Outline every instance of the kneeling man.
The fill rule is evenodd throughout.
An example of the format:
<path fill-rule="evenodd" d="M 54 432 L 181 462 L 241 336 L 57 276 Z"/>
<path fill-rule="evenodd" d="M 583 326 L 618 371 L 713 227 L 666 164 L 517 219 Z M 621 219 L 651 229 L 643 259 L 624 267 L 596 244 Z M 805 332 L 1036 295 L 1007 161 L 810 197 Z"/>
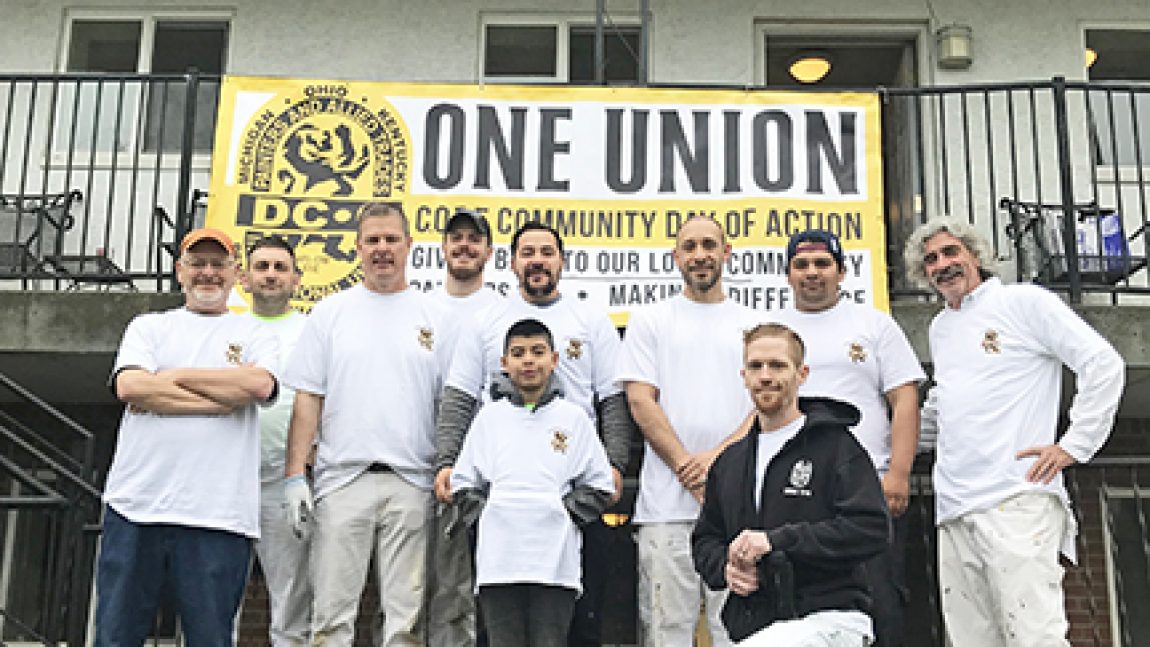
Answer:
<path fill-rule="evenodd" d="M 860 418 L 856 407 L 828 398 L 797 398 L 797 392 L 810 370 L 804 363 L 804 345 L 796 333 L 781 324 L 761 324 L 745 333 L 743 379 L 758 411 L 749 434 L 719 455 L 709 472 L 702 509 L 691 538 L 695 567 L 711 589 L 730 588 L 721 618 L 732 639 L 742 645 L 868 645 L 873 638 L 868 594 L 860 565 L 886 547 L 889 523 L 883 493 L 869 456 L 849 430 Z"/>

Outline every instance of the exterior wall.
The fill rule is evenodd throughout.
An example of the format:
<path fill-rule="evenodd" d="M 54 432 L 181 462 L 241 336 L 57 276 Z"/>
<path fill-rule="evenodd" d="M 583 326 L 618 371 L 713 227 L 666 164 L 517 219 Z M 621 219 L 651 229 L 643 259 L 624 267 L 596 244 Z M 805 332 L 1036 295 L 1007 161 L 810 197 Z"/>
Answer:
<path fill-rule="evenodd" d="M 710 83 L 744 85 L 762 81 L 753 65 L 757 48 L 755 25 L 802 23 L 846 24 L 901 23 L 933 28 L 950 22 L 970 25 L 974 35 L 974 64 L 965 72 L 932 69 L 923 84 L 934 85 L 1050 78 L 1057 75 L 1083 79 L 1083 27 L 1150 25 L 1150 6 L 1140 0 L 1108 0 L 1088 3 L 1071 0 L 1024 0 L 1008 3 L 960 0 L 938 4 L 933 20 L 927 5 L 919 0 L 878 0 L 861 5 L 840 0 L 711 0 L 651 0 L 651 81 L 658 83 Z M 510 0 L 497 4 L 473 0 L 422 3 L 366 0 L 346 0 L 335 5 L 294 0 L 239 0 L 201 8 L 234 11 L 228 69 L 233 74 L 331 77 L 340 79 L 470 82 L 478 80 L 479 29 L 484 13 L 567 14 L 594 15 L 594 1 L 574 5 L 564 0 Z M 66 12 L 72 8 L 133 11 L 171 9 L 175 14 L 190 7 L 182 2 L 10 0 L 5 3 L 5 23 L 17 26 L 0 45 L 0 73 L 57 71 Z M 607 9 L 614 16 L 638 16 L 639 1 L 610 0 Z"/>

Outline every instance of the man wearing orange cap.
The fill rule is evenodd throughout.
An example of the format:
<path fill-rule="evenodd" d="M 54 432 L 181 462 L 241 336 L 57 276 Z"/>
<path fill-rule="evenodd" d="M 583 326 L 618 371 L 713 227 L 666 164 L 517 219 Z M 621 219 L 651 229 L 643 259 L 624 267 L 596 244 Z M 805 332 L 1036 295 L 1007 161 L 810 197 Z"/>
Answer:
<path fill-rule="evenodd" d="M 185 294 L 185 307 L 137 316 L 126 329 L 109 383 L 126 406 L 104 495 L 106 505 L 97 571 L 96 645 L 143 645 L 154 623 L 159 600 L 165 589 L 173 595 L 185 639 L 189 645 L 226 645 L 232 642 L 233 622 L 244 591 L 252 541 L 259 535 L 259 431 L 256 405 L 273 402 L 278 386 L 272 371 L 278 352 L 276 337 L 262 331 L 255 320 L 228 312 L 227 300 L 239 273 L 234 244 L 226 232 L 199 228 L 183 239 L 175 272 Z"/>

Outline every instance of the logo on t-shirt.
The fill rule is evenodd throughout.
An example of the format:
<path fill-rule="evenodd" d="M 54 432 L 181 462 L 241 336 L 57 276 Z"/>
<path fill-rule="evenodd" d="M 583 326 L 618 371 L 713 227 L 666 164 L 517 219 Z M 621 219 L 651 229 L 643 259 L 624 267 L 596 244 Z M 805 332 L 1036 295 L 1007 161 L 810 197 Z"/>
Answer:
<path fill-rule="evenodd" d="M 986 331 L 981 344 L 984 351 L 989 354 L 999 354 L 1001 350 L 999 338 L 999 333 L 992 329 Z"/>
<path fill-rule="evenodd" d="M 226 361 L 230 364 L 237 366 L 242 365 L 243 345 L 232 341 L 228 346 L 226 353 Z"/>
<path fill-rule="evenodd" d="M 568 448 L 568 435 L 564 430 L 557 428 L 552 430 L 552 435 L 551 445 L 554 451 L 558 453 L 565 454 Z"/>
<path fill-rule="evenodd" d="M 849 345 L 848 356 L 853 363 L 861 363 L 866 361 L 867 354 L 863 345 L 857 342 L 853 342 Z"/>
<path fill-rule="evenodd" d="M 783 493 L 788 496 L 802 496 L 807 497 L 812 496 L 812 491 L 808 488 L 813 474 L 813 463 L 808 459 L 799 459 L 793 464 L 789 479 L 789 487 L 784 488 Z"/>
<path fill-rule="evenodd" d="M 583 341 L 581 340 L 572 338 L 569 341 L 566 351 L 567 356 L 569 359 L 576 360 L 581 358 L 583 354 Z"/>
<path fill-rule="evenodd" d="M 427 327 L 419 327 L 418 341 L 420 345 L 429 351 L 433 350 L 434 342 L 434 331 Z"/>

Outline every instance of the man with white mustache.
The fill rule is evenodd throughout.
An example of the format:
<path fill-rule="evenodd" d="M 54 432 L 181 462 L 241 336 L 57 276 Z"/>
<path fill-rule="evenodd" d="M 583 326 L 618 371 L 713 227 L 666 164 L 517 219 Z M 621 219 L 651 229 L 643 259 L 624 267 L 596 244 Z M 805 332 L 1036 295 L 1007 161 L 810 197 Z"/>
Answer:
<path fill-rule="evenodd" d="M 683 294 L 632 314 L 620 360 L 620 372 L 634 417 L 646 441 L 634 521 L 638 526 L 638 599 L 642 646 L 691 647 L 701 604 L 705 605 L 712 645 L 731 645 L 719 615 L 727 592 L 709 590 L 692 566 L 689 536 L 700 509 L 708 470 L 720 451 L 747 433 L 741 424 L 753 407 L 739 376 L 743 353 L 742 332 L 753 324 L 756 313 L 727 297 L 722 281 L 723 266 L 732 251 L 721 225 L 707 217 L 692 217 L 682 224 L 672 253 L 683 278 Z"/>
<path fill-rule="evenodd" d="M 165 590 L 172 592 L 186 642 L 196 645 L 232 644 L 233 626 L 247 580 L 252 540 L 259 537 L 259 431 L 256 406 L 275 402 L 277 346 L 275 337 L 260 328 L 253 319 L 230 312 L 226 303 L 239 273 L 234 244 L 226 232 L 205 228 L 192 231 L 181 241 L 176 276 L 184 291 L 184 307 L 135 317 L 123 335 L 110 382 L 118 399 L 126 404 L 104 493 L 105 510 L 96 579 L 95 645 L 143 645 L 154 625 L 157 608 Z"/>
<path fill-rule="evenodd" d="M 621 495 L 622 476 L 627 464 L 633 423 L 615 374 L 620 338 L 608 314 L 570 297 L 561 295 L 558 286 L 564 262 L 563 242 L 556 229 L 538 222 L 528 222 L 513 234 L 511 245 L 511 267 L 519 282 L 519 291 L 488 308 L 461 330 L 443 394 L 438 423 L 436 492 L 444 500 L 449 499 L 449 477 L 478 404 L 491 401 L 489 390 L 493 377 L 499 375 L 505 335 L 511 325 L 525 318 L 539 319 L 551 330 L 560 361 L 553 375 L 566 399 L 580 406 L 598 423 L 615 480 L 615 501 Z M 584 593 L 577 604 L 570 637 L 571 644 L 600 644 L 601 602 L 608 574 L 601 572 L 606 561 L 607 530 L 601 521 L 583 528 Z M 588 571 L 588 565 L 599 565 L 599 571 Z"/>
<path fill-rule="evenodd" d="M 409 286 L 405 272 L 412 241 L 406 216 L 398 203 L 368 203 L 359 211 L 356 247 L 363 271 L 363 283 L 319 301 L 310 314 L 285 372 L 284 382 L 297 391 L 288 440 L 285 493 L 298 534 L 312 531 L 311 570 L 314 595 L 312 644 L 347 647 L 353 643 L 355 621 L 369 565 L 374 560 L 383 623 L 379 643 L 386 646 L 424 646 L 425 569 L 432 496 L 435 408 L 451 344 L 442 322 L 447 314 L 439 301 Z M 305 464 L 317 437 L 314 495 L 304 474 Z"/>
<path fill-rule="evenodd" d="M 1112 346 L 1053 293 L 1033 284 L 1003 285 L 994 274 L 989 243 L 968 222 L 937 217 L 920 226 L 907 241 L 904 258 L 909 280 L 939 293 L 946 305 L 930 324 L 929 337 L 936 383 L 922 412 L 924 437 L 937 430 L 937 455 L 934 471 L 941 602 L 948 642 L 958 647 L 1039 646 L 1068 645 L 1059 552 L 1073 560 L 1076 528 L 1061 470 L 1090 460 L 1108 438 L 1124 385 L 1124 362 Z M 1063 365 L 1076 373 L 1076 393 L 1068 413 L 1069 427 L 1056 443 Z"/>
<path fill-rule="evenodd" d="M 447 532 L 454 528 L 458 511 L 451 506 L 451 497 L 445 481 L 436 480 L 436 495 L 439 500 L 429 551 L 428 574 L 428 644 L 467 647 L 475 644 L 477 631 L 471 546 L 467 532 Z M 443 234 L 442 248 L 446 269 L 443 286 L 432 294 L 444 303 L 450 314 L 448 322 L 454 328 L 464 327 L 481 312 L 501 299 L 498 293 L 484 285 L 484 269 L 493 252 L 490 226 L 485 216 L 471 209 L 459 208 L 447 222 Z"/>
<path fill-rule="evenodd" d="M 808 346 L 807 359 L 811 374 L 799 390 L 803 397 L 829 397 L 847 402 L 859 409 L 862 418 L 851 429 L 870 456 L 878 474 L 892 519 L 892 540 L 885 551 L 865 564 L 863 572 L 871 592 L 871 616 L 874 622 L 875 647 L 899 647 L 904 644 L 904 616 L 908 595 L 905 582 L 906 511 L 909 494 L 909 478 L 915 455 L 919 428 L 918 383 L 926 377 L 905 334 L 889 314 L 841 297 L 840 287 L 846 275 L 842 243 L 836 235 L 826 230 L 808 230 L 792 234 L 786 249 L 787 278 L 794 295 L 794 307 L 774 313 L 776 318 L 799 334 Z"/>

